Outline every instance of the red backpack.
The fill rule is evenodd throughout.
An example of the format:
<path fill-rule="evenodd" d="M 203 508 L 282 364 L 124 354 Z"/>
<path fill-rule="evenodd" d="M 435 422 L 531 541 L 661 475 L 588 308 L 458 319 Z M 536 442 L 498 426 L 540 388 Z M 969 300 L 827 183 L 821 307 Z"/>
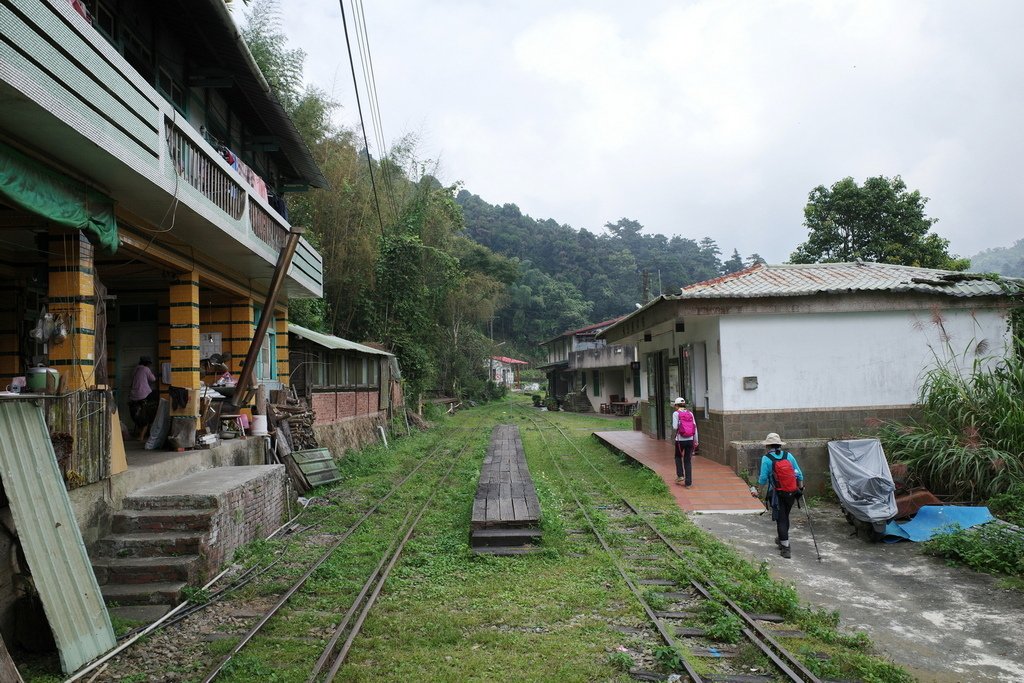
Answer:
<path fill-rule="evenodd" d="M 794 492 L 798 490 L 798 483 L 795 470 L 793 464 L 787 457 L 788 453 L 784 453 L 777 457 L 769 452 L 768 456 L 772 461 L 772 472 L 773 486 L 777 491 L 788 492 Z"/>
<path fill-rule="evenodd" d="M 684 410 L 677 411 L 678 417 L 678 421 L 677 434 L 685 438 L 691 438 L 696 434 L 695 420 L 693 415 L 690 411 Z"/>

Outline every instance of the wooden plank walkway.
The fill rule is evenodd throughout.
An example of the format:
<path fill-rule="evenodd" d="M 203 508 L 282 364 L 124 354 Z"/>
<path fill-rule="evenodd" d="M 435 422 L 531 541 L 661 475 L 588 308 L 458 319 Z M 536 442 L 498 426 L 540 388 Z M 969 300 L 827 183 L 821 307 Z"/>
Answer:
<path fill-rule="evenodd" d="M 471 523 L 471 544 L 475 548 L 488 547 L 492 553 L 499 547 L 513 547 L 536 542 L 539 538 L 540 505 L 527 465 L 518 427 L 514 425 L 496 425 L 493 431 L 490 444 L 482 466 L 473 508 Z"/>

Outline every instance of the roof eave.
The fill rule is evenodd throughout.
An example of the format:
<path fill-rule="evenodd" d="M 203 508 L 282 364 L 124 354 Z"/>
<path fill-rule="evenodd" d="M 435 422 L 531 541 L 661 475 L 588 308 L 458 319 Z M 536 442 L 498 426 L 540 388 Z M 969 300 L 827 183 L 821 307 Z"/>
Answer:
<path fill-rule="evenodd" d="M 233 45 L 248 68 L 248 74 L 252 79 L 252 83 L 238 82 L 239 88 L 248 95 L 253 106 L 261 116 L 266 115 L 271 120 L 263 119 L 267 127 L 281 137 L 281 153 L 286 157 L 300 177 L 293 179 L 317 188 L 328 188 L 329 184 L 293 121 L 270 86 L 237 27 L 226 3 L 221 0 L 208 0 L 222 25 L 231 37 Z M 258 96 L 261 101 L 255 101 L 251 96 Z"/>

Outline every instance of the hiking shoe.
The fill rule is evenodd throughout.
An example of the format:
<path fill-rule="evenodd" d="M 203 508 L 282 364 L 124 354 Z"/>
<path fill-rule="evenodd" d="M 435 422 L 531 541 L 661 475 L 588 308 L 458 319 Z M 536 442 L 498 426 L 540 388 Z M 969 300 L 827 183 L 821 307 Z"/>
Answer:
<path fill-rule="evenodd" d="M 687 483 L 683 486 L 685 486 L 685 488 L 690 488 L 692 487 L 692 483 Z"/>
<path fill-rule="evenodd" d="M 782 546 L 780 549 L 781 556 L 788 559 L 791 558 L 791 548 L 788 546 Z"/>
<path fill-rule="evenodd" d="M 783 547 L 779 538 L 777 536 L 774 540 L 775 545 L 779 548 L 781 549 Z"/>
<path fill-rule="evenodd" d="M 682 485 L 686 482 L 685 481 L 683 477 L 678 477 L 674 482 L 678 485 Z"/>

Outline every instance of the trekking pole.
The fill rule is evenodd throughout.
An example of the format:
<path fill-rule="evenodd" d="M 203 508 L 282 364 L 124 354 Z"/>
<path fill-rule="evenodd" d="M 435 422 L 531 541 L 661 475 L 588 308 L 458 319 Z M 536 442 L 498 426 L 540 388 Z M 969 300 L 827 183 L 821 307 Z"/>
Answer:
<path fill-rule="evenodd" d="M 809 527 L 819 563 L 822 561 L 822 557 L 820 553 L 814 532 L 810 514 L 809 513 L 809 504 L 801 504 L 804 498 L 803 494 L 798 501 L 798 506 L 804 508 Z"/>

